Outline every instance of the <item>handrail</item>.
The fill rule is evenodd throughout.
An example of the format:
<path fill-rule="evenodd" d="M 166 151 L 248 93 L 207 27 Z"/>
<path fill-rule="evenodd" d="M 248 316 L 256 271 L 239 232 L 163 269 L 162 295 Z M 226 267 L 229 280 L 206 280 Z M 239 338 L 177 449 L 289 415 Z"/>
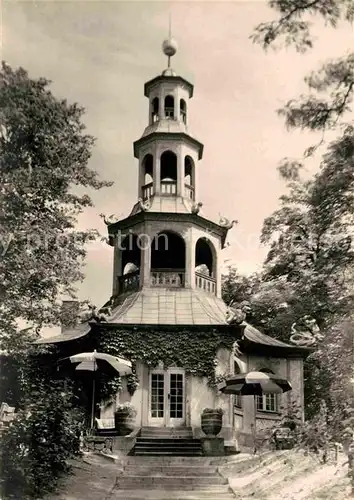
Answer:
<path fill-rule="evenodd" d="M 201 273 L 195 272 L 195 281 L 196 287 L 205 291 L 209 293 L 216 294 L 216 279 L 212 277 L 205 275 Z"/>

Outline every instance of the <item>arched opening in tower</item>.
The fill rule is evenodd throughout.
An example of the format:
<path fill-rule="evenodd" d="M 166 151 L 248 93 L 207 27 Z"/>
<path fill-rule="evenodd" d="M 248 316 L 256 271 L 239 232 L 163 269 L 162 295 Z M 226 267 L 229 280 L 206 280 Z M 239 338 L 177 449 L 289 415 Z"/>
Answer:
<path fill-rule="evenodd" d="M 216 291 L 216 282 L 215 278 L 216 272 L 216 261 L 215 250 L 211 242 L 206 238 L 202 237 L 197 241 L 195 249 L 195 282 L 197 287 L 215 295 Z"/>
<path fill-rule="evenodd" d="M 159 120 L 159 99 L 160 98 L 156 97 L 152 100 L 151 107 L 151 122 L 154 123 Z"/>
<path fill-rule="evenodd" d="M 184 99 L 180 99 L 180 120 L 184 123 L 186 124 L 187 120 L 187 112 L 186 103 Z"/>
<path fill-rule="evenodd" d="M 142 164 L 142 169 L 143 183 L 141 197 L 145 200 L 152 196 L 153 192 L 153 157 L 151 154 L 147 154 L 144 158 Z"/>
<path fill-rule="evenodd" d="M 186 156 L 184 162 L 184 178 L 185 192 L 185 196 L 190 199 L 194 200 L 195 196 L 194 197 L 195 189 L 195 172 L 194 163 L 193 159 L 189 156 Z"/>
<path fill-rule="evenodd" d="M 165 151 L 161 156 L 160 162 L 161 174 L 161 195 L 176 195 L 177 189 L 177 156 L 171 151 Z"/>
<path fill-rule="evenodd" d="M 123 293 L 136 290 L 139 288 L 141 260 L 141 245 L 138 236 L 132 233 L 124 238 L 119 244 L 122 253 L 121 258 L 122 272 L 119 278 L 119 293 Z"/>
<path fill-rule="evenodd" d="M 171 231 L 161 231 L 153 240 L 151 246 L 151 284 L 154 286 L 180 287 L 184 286 L 186 251 L 184 239 L 178 234 Z"/>
<path fill-rule="evenodd" d="M 170 95 L 168 95 L 165 97 L 164 104 L 164 110 L 165 118 L 168 119 L 173 119 L 174 117 L 174 97 Z"/>

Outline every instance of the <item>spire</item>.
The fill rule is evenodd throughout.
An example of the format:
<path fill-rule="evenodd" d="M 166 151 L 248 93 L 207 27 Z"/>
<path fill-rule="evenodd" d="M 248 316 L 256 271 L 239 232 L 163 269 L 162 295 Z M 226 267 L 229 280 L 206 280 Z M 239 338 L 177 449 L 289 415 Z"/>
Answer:
<path fill-rule="evenodd" d="M 169 33 L 168 38 L 164 40 L 162 45 L 162 49 L 164 53 L 168 58 L 168 68 L 161 73 L 165 76 L 175 76 L 175 74 L 172 68 L 171 67 L 171 57 L 177 52 L 178 46 L 176 40 L 172 37 L 171 32 L 171 14 L 169 14 Z"/>

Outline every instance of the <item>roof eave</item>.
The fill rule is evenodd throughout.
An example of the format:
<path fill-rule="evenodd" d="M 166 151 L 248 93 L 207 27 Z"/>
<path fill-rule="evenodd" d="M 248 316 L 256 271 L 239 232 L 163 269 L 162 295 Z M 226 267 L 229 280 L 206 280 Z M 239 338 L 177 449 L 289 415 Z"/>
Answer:
<path fill-rule="evenodd" d="M 225 242 L 228 230 L 225 228 L 214 222 L 196 214 L 188 213 L 160 212 L 146 212 L 142 211 L 109 225 L 108 228 L 110 246 L 114 246 L 114 234 L 125 229 L 131 229 L 133 225 L 138 224 L 147 220 L 157 220 L 166 217 L 170 218 L 177 217 L 178 221 L 185 219 L 193 222 L 197 225 L 204 227 L 212 228 L 217 233 L 221 235 L 221 240 L 223 248 Z"/>
<path fill-rule="evenodd" d="M 302 347 L 296 346 L 292 346 L 284 347 L 273 345 L 269 345 L 261 343 L 254 342 L 247 339 L 243 339 L 240 343 L 240 349 L 243 353 L 248 354 L 252 354 L 260 356 L 280 357 L 291 358 L 305 358 L 310 355 L 313 351 L 313 349 Z"/>
<path fill-rule="evenodd" d="M 139 150 L 141 146 L 150 141 L 156 139 L 162 139 L 166 138 L 171 139 L 171 138 L 184 139 L 194 144 L 198 149 L 198 159 L 201 160 L 203 156 L 204 145 L 189 135 L 185 133 L 181 132 L 153 132 L 133 142 L 133 147 L 134 157 L 139 159 Z"/>
<path fill-rule="evenodd" d="M 144 88 L 144 95 L 145 97 L 149 97 L 149 92 L 151 88 L 152 87 L 160 83 L 167 82 L 175 82 L 173 83 L 179 82 L 184 84 L 188 89 L 189 93 L 189 97 L 192 98 L 193 96 L 194 87 L 192 84 L 182 77 L 178 76 L 170 76 L 158 75 L 158 76 L 149 81 L 145 83 Z"/>

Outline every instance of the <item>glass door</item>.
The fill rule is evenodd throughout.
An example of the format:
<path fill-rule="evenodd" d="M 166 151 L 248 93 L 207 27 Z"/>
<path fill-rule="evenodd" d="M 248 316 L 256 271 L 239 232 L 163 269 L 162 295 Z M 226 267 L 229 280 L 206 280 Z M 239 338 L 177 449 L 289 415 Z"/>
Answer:
<path fill-rule="evenodd" d="M 168 414 L 168 423 L 167 425 L 172 427 L 176 426 L 183 425 L 185 420 L 184 416 L 185 412 L 185 408 L 184 372 L 169 372 L 169 392 L 168 397 L 169 401 Z"/>
<path fill-rule="evenodd" d="M 158 371 L 160 372 L 154 372 L 150 374 L 150 407 L 149 416 L 150 424 L 158 426 L 164 426 L 165 418 L 165 395 L 166 389 L 165 384 L 165 376 L 164 372 Z"/>
<path fill-rule="evenodd" d="M 149 421 L 149 425 L 171 427 L 184 425 L 185 421 L 185 379 L 183 370 L 175 369 L 170 369 L 165 371 L 161 370 L 155 370 L 150 373 Z"/>

